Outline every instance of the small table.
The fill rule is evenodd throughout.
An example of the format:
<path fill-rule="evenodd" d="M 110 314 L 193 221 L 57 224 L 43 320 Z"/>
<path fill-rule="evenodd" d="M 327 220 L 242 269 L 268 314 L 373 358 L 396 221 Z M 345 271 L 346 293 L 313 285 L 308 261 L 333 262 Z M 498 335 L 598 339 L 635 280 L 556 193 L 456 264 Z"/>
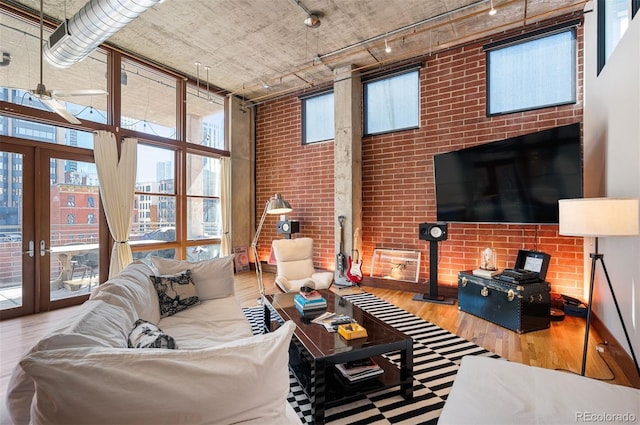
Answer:
<path fill-rule="evenodd" d="M 61 288 L 64 282 L 72 279 L 73 269 L 71 262 L 71 258 L 76 255 L 99 249 L 99 244 L 95 243 L 96 244 L 78 244 L 54 246 L 50 248 L 51 253 L 56 256 L 61 265 L 62 269 L 60 274 L 52 283 Z"/>
<path fill-rule="evenodd" d="M 329 290 L 319 291 L 327 301 L 329 311 L 349 315 L 367 330 L 368 336 L 364 338 L 346 340 L 337 333 L 327 331 L 322 325 L 311 323 L 309 319 L 303 318 L 295 308 L 293 298 L 295 293 L 267 295 L 265 306 L 265 325 L 269 331 L 281 321 L 292 320 L 296 325 L 289 352 L 291 368 L 311 402 L 313 418 L 316 424 L 323 424 L 325 410 L 341 401 L 361 395 L 387 388 L 400 385 L 401 395 L 406 399 L 413 398 L 413 342 L 410 337 L 361 309 Z M 340 363 L 365 359 L 372 357 L 384 370 L 384 374 L 361 382 L 348 384 L 340 375 L 333 365 Z M 380 355 L 400 351 L 400 368 Z M 280 317 L 271 322 L 271 312 L 268 304 L 273 307 Z"/>

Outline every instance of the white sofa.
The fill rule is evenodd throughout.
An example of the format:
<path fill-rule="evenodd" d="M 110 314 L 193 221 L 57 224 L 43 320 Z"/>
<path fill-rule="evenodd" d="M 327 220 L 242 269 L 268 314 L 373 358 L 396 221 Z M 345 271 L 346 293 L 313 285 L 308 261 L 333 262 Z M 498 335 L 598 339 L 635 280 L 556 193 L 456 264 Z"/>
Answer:
<path fill-rule="evenodd" d="M 137 261 L 97 288 L 70 321 L 37 343 L 21 360 L 14 370 L 7 392 L 7 410 L 14 425 L 30 424 L 161 424 L 300 423 L 298 416 L 286 400 L 289 391 L 288 348 L 295 324 L 288 322 L 275 332 L 255 336 L 234 295 L 232 256 L 205 262 L 191 263 L 154 258 L 156 269 Z M 171 275 L 188 270 L 195 289 L 198 303 L 167 317 L 162 317 L 158 293 L 150 276 Z M 177 349 L 157 348 L 128 348 L 141 342 L 155 345 L 177 344 Z M 147 332 L 132 332 L 138 319 L 143 319 L 136 328 Z"/>
<path fill-rule="evenodd" d="M 464 356 L 452 387 L 438 421 L 438 425 L 456 425 L 479 424 L 494 425 L 535 424 L 624 423 L 637 423 L 640 418 L 640 390 L 634 388 L 616 385 L 569 373 L 525 365 L 509 361 L 478 356 Z"/>

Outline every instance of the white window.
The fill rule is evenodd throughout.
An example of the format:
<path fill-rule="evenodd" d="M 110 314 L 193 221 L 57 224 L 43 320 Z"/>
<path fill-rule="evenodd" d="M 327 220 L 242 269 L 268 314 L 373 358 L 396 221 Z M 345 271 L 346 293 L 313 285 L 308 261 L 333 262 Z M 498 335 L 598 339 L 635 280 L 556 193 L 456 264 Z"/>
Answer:
<path fill-rule="evenodd" d="M 488 48 L 487 57 L 487 115 L 495 115 L 572 103 L 576 103 L 576 37 L 574 28 L 518 42 Z"/>
<path fill-rule="evenodd" d="M 419 70 L 413 70 L 404 73 L 377 79 L 364 83 L 364 134 L 376 134 L 413 128 L 417 128 L 419 124 Z"/>
<path fill-rule="evenodd" d="M 334 126 L 334 93 L 330 92 L 307 97 L 302 99 L 302 138 L 303 144 L 305 144 L 335 139 L 335 135 Z"/>

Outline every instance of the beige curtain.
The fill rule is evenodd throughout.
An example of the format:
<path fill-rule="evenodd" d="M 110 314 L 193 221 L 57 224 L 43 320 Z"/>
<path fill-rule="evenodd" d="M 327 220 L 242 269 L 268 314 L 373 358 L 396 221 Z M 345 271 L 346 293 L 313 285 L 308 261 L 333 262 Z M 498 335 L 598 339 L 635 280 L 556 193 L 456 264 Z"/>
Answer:
<path fill-rule="evenodd" d="M 117 142 L 113 133 L 98 130 L 94 140 L 94 153 L 99 180 L 101 198 L 111 235 L 115 241 L 112 251 L 109 275 L 111 277 L 118 273 L 132 261 L 132 254 L 128 239 L 132 218 L 137 162 L 137 139 L 126 138 L 121 145 L 120 161 L 118 158 Z"/>
<path fill-rule="evenodd" d="M 231 249 L 230 227 L 231 217 L 231 162 L 229 157 L 220 157 L 220 203 L 221 213 L 222 233 L 220 253 L 220 257 L 231 255 Z"/>

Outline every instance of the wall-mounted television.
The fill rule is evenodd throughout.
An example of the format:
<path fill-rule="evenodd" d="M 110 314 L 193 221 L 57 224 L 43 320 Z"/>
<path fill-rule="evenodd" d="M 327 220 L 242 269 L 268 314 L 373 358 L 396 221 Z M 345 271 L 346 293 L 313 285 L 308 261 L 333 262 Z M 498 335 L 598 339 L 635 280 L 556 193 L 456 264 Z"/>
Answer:
<path fill-rule="evenodd" d="M 547 130 L 435 155 L 434 161 L 437 213 L 437 221 L 450 222 L 558 224 L 558 199 L 583 197 L 582 172 L 582 157 L 580 124 L 576 123 Z"/>

